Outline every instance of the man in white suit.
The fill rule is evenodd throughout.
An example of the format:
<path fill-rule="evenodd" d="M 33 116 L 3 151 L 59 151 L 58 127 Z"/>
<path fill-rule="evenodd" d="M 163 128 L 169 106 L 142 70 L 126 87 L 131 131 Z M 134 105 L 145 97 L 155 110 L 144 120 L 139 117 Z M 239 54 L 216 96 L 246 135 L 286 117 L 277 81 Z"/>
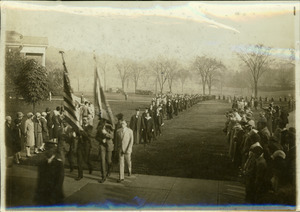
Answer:
<path fill-rule="evenodd" d="M 127 124 L 125 120 L 121 121 L 122 128 L 118 129 L 116 135 L 117 133 L 116 144 L 118 145 L 115 145 L 119 154 L 119 162 L 120 166 L 119 175 L 119 180 L 116 182 L 120 182 L 124 181 L 124 158 L 128 169 L 128 176 L 132 175 L 131 174 L 131 155 L 133 143 L 133 132 L 129 127 L 128 129 Z"/>

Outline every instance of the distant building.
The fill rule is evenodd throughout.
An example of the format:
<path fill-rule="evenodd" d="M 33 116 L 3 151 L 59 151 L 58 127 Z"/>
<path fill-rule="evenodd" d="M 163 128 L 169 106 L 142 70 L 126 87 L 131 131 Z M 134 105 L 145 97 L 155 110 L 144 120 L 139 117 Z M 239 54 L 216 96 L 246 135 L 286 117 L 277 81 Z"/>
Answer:
<path fill-rule="evenodd" d="M 45 66 L 46 56 L 46 49 L 48 46 L 48 39 L 49 38 L 45 37 L 23 36 L 23 35 L 14 31 L 6 31 L 6 48 L 7 48 L 9 52 L 11 48 L 19 48 L 21 53 L 24 54 L 25 57 L 30 59 L 34 59 L 42 65 Z"/>

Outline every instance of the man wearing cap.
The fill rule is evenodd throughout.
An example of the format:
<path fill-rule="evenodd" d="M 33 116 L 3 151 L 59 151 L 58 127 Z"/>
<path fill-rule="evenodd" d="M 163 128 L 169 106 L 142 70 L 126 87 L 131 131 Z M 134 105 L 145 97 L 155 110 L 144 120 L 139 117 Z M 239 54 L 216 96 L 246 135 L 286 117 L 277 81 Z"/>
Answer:
<path fill-rule="evenodd" d="M 140 114 L 140 110 L 138 109 L 136 109 L 136 114 L 132 116 L 130 122 L 129 127 L 133 130 L 134 140 L 134 144 L 139 144 L 141 141 L 141 132 L 142 118 Z"/>
<path fill-rule="evenodd" d="M 29 112 L 27 115 L 27 120 L 25 122 L 25 130 L 24 130 L 26 142 L 25 141 L 26 151 L 26 157 L 31 157 L 30 149 L 35 145 L 34 127 L 33 117 L 33 113 Z"/>
<path fill-rule="evenodd" d="M 124 158 L 128 169 L 128 176 L 132 175 L 131 174 L 132 167 L 131 166 L 131 157 L 133 142 L 133 132 L 129 127 L 128 129 L 126 121 L 122 121 L 121 124 L 122 124 L 122 128 L 118 129 L 117 132 L 117 137 L 116 141 L 117 141 L 116 146 L 119 153 L 119 162 L 120 166 L 119 173 L 119 180 L 116 182 L 120 182 L 124 181 Z"/>
<path fill-rule="evenodd" d="M 106 181 L 106 177 L 110 176 L 110 172 L 112 167 L 112 153 L 114 149 L 114 145 L 113 141 L 114 135 L 113 126 L 109 123 L 108 123 L 106 119 L 101 119 L 101 117 L 99 117 L 100 119 L 97 128 L 96 139 L 99 143 L 101 162 L 100 166 L 101 170 L 101 180 L 99 180 L 100 183 L 104 183 Z"/>

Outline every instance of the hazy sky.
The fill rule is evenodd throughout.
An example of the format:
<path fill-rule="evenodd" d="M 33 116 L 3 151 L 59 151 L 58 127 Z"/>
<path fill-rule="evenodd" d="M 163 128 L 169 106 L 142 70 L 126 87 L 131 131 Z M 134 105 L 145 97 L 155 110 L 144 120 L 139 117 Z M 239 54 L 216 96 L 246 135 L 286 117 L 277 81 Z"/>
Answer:
<path fill-rule="evenodd" d="M 14 30 L 26 36 L 39 36 L 48 37 L 49 45 L 61 49 L 70 50 L 74 49 L 89 52 L 95 51 L 99 54 L 107 54 L 121 58 L 123 57 L 138 60 L 154 58 L 164 55 L 170 58 L 175 58 L 183 63 L 191 61 L 195 56 L 204 54 L 222 60 L 229 70 L 238 70 L 240 62 L 236 56 L 236 52 L 242 48 L 260 43 L 273 48 L 274 55 L 279 58 L 289 58 L 289 48 L 295 48 L 296 19 L 300 16 L 294 16 L 294 5 L 299 14 L 299 6 L 296 2 L 292 3 L 284 2 L 30 2 L 2 2 L 2 22 L 5 30 Z M 76 76 L 69 77 L 77 77 L 81 70 L 76 70 L 77 64 L 81 63 L 79 58 L 72 64 L 66 61 Z M 87 76 L 92 76 L 93 68 L 87 67 L 90 72 Z M 91 81 L 87 77 L 86 82 Z"/>
<path fill-rule="evenodd" d="M 294 48 L 295 32 L 295 17 L 293 13 L 293 8 L 296 3 L 266 2 L 258 2 L 254 3 L 246 2 L 227 3 L 191 2 L 101 2 L 89 4 L 85 2 L 58 2 L 20 3 L 10 3 L 5 6 L 6 30 L 14 30 L 24 35 L 41 36 L 48 37 L 49 45 L 65 49 L 77 49 L 85 51 L 91 51 L 96 50 L 97 53 L 102 53 L 135 59 L 140 59 L 156 57 L 162 55 L 188 60 L 197 55 L 206 54 L 235 63 L 232 59 L 236 60 L 235 51 L 238 47 L 261 43 L 280 51 L 279 55 L 285 55 L 284 49 Z"/>

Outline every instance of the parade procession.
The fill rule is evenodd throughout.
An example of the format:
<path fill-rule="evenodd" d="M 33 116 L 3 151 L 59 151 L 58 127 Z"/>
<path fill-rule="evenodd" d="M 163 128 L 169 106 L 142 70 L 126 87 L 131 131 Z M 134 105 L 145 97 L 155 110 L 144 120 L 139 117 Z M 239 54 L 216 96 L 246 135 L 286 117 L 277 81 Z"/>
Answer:
<path fill-rule="evenodd" d="M 2 119 L 1 172 L 1 211 L 82 211 L 117 210 L 127 211 L 160 210 L 244 210 L 299 211 L 297 145 L 298 132 L 297 125 L 299 49 L 297 49 L 299 5 L 294 2 L 279 3 L 254 2 L 240 3 L 218 2 L 218 6 L 205 2 L 154 2 L 130 1 L 125 4 L 118 2 L 23 2 L 5 1 L 0 3 L 1 7 L 2 44 L 0 54 L 4 62 L 0 66 L 1 89 L 0 114 Z"/>

